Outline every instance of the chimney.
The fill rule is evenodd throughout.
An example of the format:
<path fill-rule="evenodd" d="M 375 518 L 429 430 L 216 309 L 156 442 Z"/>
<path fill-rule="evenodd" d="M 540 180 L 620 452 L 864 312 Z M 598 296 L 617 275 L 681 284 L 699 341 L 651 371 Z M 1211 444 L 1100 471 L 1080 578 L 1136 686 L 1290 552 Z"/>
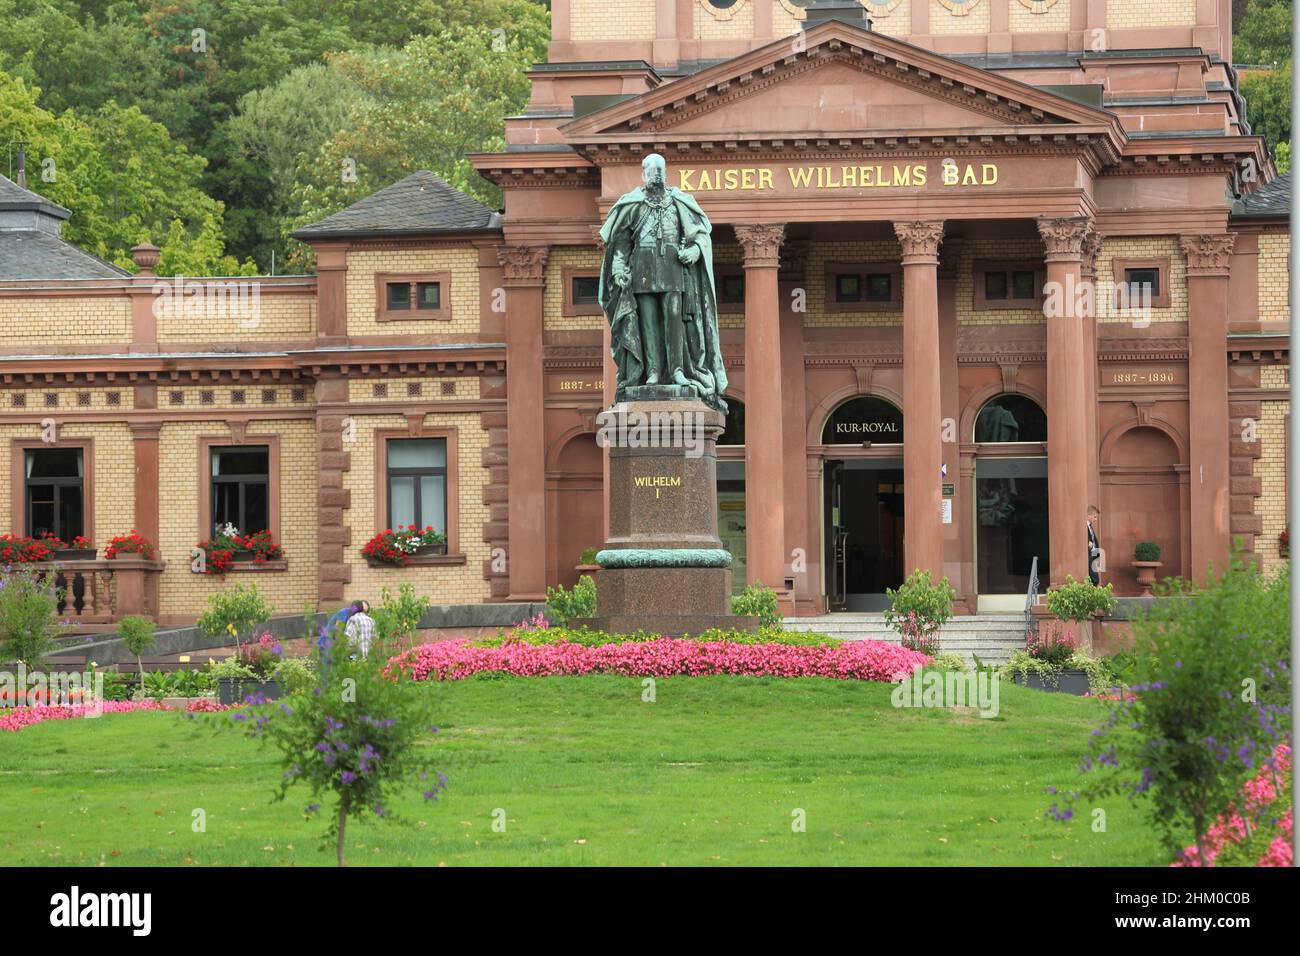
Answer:
<path fill-rule="evenodd" d="M 864 30 L 871 30 L 871 22 L 864 7 L 856 0 L 818 0 L 804 9 L 806 14 L 803 24 L 803 30 L 809 30 L 823 22 L 834 19 Z"/>
<path fill-rule="evenodd" d="M 20 145 L 17 151 L 17 169 L 16 182 L 19 187 L 26 189 L 27 185 L 25 166 L 25 149 Z"/>

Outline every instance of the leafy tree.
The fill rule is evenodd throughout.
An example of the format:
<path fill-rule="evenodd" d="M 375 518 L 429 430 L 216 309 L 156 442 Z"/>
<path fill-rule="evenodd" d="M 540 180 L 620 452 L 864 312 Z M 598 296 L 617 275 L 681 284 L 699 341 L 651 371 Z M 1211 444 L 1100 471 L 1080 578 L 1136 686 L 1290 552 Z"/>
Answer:
<path fill-rule="evenodd" d="M 1247 117 L 1253 133 L 1263 136 L 1270 149 L 1275 151 L 1280 144 L 1291 140 L 1292 65 L 1289 60 L 1280 68 L 1267 71 L 1254 71 L 1246 73 L 1240 78 L 1239 89 L 1247 104 Z"/>
<path fill-rule="evenodd" d="M 1240 64 L 1266 65 L 1290 62 L 1292 55 L 1292 20 L 1293 0 L 1248 0 L 1240 17 L 1234 17 L 1233 62 Z"/>

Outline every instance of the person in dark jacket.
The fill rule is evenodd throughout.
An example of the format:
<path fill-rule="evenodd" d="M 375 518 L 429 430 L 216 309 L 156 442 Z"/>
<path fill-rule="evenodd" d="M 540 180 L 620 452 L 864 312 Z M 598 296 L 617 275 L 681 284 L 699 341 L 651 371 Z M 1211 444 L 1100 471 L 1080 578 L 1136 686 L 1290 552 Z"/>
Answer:
<path fill-rule="evenodd" d="M 1099 509 L 1095 506 L 1090 506 L 1087 511 L 1088 563 L 1089 579 L 1093 585 L 1099 585 L 1102 566 L 1102 550 L 1099 545 L 1096 529 L 1100 516 Z"/>

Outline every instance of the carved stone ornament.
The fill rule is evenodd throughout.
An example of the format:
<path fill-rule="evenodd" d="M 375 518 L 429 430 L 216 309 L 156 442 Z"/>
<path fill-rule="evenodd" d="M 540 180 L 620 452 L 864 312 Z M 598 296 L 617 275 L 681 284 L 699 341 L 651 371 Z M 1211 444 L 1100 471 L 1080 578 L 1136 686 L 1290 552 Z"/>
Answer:
<path fill-rule="evenodd" d="M 1045 218 L 1037 220 L 1037 225 L 1045 247 L 1047 260 L 1082 260 L 1084 242 L 1092 227 L 1092 220 L 1086 217 L 1073 217 L 1071 218 Z"/>
<path fill-rule="evenodd" d="M 778 267 L 779 263 L 779 255 L 785 234 L 785 224 L 736 224 L 733 228 L 744 253 L 744 262 L 747 267 L 756 266 Z"/>
<path fill-rule="evenodd" d="M 519 245 L 506 245 L 500 247 L 498 253 L 506 283 L 539 284 L 543 281 L 545 268 L 549 255 L 549 248 L 545 246 Z"/>
<path fill-rule="evenodd" d="M 937 263 L 939 248 L 943 240 L 944 226 L 943 221 L 894 222 L 894 229 L 902 248 L 902 264 L 919 263 Z"/>
<path fill-rule="evenodd" d="M 1231 257 L 1236 235 L 1224 233 L 1183 236 L 1180 241 L 1182 249 L 1187 259 L 1187 271 L 1189 275 L 1228 275 Z"/>

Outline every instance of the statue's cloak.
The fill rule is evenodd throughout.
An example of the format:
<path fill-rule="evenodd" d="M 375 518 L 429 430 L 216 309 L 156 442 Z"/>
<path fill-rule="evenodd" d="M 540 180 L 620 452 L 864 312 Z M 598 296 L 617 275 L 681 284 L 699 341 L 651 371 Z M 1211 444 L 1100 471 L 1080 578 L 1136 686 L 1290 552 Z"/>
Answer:
<path fill-rule="evenodd" d="M 687 327 L 684 375 L 707 405 L 726 411 L 722 396 L 728 384 L 719 342 L 710 222 L 693 196 L 674 187 L 665 190 L 675 205 L 682 225 L 682 246 L 697 245 L 701 254 L 696 263 L 686 268 L 686 289 L 683 295 L 683 317 Z M 611 348 L 618 370 L 618 390 L 644 383 L 646 367 L 645 355 L 634 295 L 629 288 L 620 288 L 613 280 L 613 258 L 620 250 L 627 260 L 644 206 L 645 187 L 637 187 L 616 201 L 599 233 L 606 249 L 599 282 L 599 301 L 611 325 Z"/>

